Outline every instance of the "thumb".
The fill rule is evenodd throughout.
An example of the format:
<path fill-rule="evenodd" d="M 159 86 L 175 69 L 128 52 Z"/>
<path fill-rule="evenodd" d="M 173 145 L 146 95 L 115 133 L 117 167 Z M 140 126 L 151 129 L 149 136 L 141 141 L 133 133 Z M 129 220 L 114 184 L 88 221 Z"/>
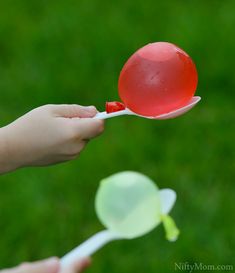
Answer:
<path fill-rule="evenodd" d="M 81 118 L 90 118 L 94 116 L 97 112 L 96 108 L 93 106 L 83 106 L 75 104 L 63 104 L 61 105 L 51 105 L 52 112 L 57 116 L 59 117 L 70 118 L 80 117 Z"/>
<path fill-rule="evenodd" d="M 95 137 L 99 135 L 103 132 L 104 128 L 104 121 L 99 119 L 95 119 L 89 118 L 78 119 L 74 118 L 73 121 L 73 125 L 78 136 L 83 140 L 88 140 Z"/>
<path fill-rule="evenodd" d="M 59 270 L 60 265 L 59 263 L 59 259 L 57 258 L 49 258 L 49 259 L 32 263 L 24 263 L 14 270 L 10 271 L 10 273 L 57 273 Z"/>
<path fill-rule="evenodd" d="M 79 273 L 83 272 L 86 268 L 90 266 L 91 262 L 90 258 L 83 258 L 82 260 L 78 260 L 74 262 L 68 266 L 65 266 L 67 267 L 61 269 L 59 272 L 60 273 Z"/>

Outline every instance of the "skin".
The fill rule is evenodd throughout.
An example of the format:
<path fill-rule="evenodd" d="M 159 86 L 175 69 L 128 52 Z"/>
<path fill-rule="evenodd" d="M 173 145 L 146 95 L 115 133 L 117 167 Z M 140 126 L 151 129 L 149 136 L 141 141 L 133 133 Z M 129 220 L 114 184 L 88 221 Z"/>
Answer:
<path fill-rule="evenodd" d="M 35 166 L 45 166 L 59 163 L 71 160 L 77 158 L 86 145 L 89 140 L 101 134 L 104 128 L 104 124 L 102 120 L 91 118 L 96 115 L 97 111 L 94 106 L 90 106 L 86 107 L 78 105 L 46 105 L 37 108 L 24 115 L 5 127 L 0 128 L 0 174 L 12 171 L 22 167 Z M 32 263 L 24 263 L 15 268 L 0 270 L 0 273 L 79 273 L 89 266 L 90 262 L 89 257 L 75 262 L 65 269 L 60 270 L 59 258 L 51 258 L 46 260 Z"/>
<path fill-rule="evenodd" d="M 45 166 L 71 160 L 77 158 L 86 145 L 89 140 L 101 134 L 104 128 L 104 124 L 102 120 L 92 119 L 96 114 L 98 110 L 93 106 L 86 107 L 78 105 L 46 105 L 33 110 L 6 126 L 0 129 L 0 173 L 4 173 L 15 170 L 19 168 L 30 166 Z"/>
<path fill-rule="evenodd" d="M 78 261 L 73 264 L 71 264 L 68 268 L 61 270 L 60 271 L 60 266 L 59 259 L 55 257 L 53 257 L 46 260 L 36 262 L 32 263 L 23 263 L 15 268 L 0 270 L 0 273 L 79 273 L 84 271 L 90 264 L 90 259 L 88 258 Z"/>

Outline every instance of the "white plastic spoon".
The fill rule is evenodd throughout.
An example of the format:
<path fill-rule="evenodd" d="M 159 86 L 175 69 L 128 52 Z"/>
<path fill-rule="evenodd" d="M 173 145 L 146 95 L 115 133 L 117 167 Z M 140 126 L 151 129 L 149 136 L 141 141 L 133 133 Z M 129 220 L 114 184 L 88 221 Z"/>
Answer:
<path fill-rule="evenodd" d="M 96 234 L 67 254 L 61 259 L 61 263 L 62 269 L 67 267 L 75 261 L 81 258 L 90 256 L 103 246 L 112 241 L 122 239 L 132 239 L 144 235 L 161 223 L 161 216 L 169 213 L 173 206 L 176 200 L 176 194 L 173 190 L 169 189 L 158 190 L 155 184 L 145 176 L 134 172 L 123 172 L 103 180 L 97 194 L 96 201 L 96 207 L 97 213 L 101 221 L 107 228 L 107 229 Z M 123 178 L 130 178 L 127 182 Z M 112 226 L 116 222 L 117 227 Z M 139 217 L 142 217 L 141 222 Z"/>
<path fill-rule="evenodd" d="M 187 112 L 195 106 L 201 99 L 202 98 L 198 96 L 194 96 L 185 106 L 176 110 L 172 111 L 168 113 L 162 114 L 158 116 L 147 116 L 139 115 L 133 112 L 127 108 L 124 110 L 113 112 L 112 113 L 102 112 L 98 113 L 94 118 L 101 119 L 106 119 L 118 116 L 125 115 L 133 115 L 145 118 L 152 119 L 156 119 L 160 120 L 167 119 L 175 118 Z"/>
<path fill-rule="evenodd" d="M 115 240 L 127 239 L 131 239 L 119 235 L 116 233 L 110 230 L 106 229 L 97 233 L 77 247 L 63 257 L 61 259 L 61 265 L 62 267 L 66 267 L 73 263 L 75 261 L 81 258 L 88 257 L 95 253 L 97 251 L 102 247 L 108 243 Z M 176 195 L 174 191 L 170 189 L 163 189 L 159 191 L 159 192 L 161 200 L 161 204 L 162 214 L 168 214 L 173 206 L 175 202 L 176 198 Z"/>

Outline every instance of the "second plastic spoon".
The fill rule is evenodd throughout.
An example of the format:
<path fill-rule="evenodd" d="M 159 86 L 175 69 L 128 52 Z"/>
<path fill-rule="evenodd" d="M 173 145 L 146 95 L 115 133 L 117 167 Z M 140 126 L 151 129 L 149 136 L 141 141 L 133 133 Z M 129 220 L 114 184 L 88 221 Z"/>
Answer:
<path fill-rule="evenodd" d="M 174 191 L 170 189 L 165 189 L 159 190 L 153 182 L 147 177 L 141 174 L 134 172 L 122 172 L 103 180 L 99 189 L 96 199 L 96 210 L 101 221 L 107 228 L 107 229 L 96 234 L 67 254 L 61 259 L 61 263 L 62 269 L 68 267 L 75 261 L 81 258 L 90 256 L 103 246 L 111 241 L 121 239 L 132 239 L 144 235 L 149 232 L 163 221 L 164 224 L 164 221 L 162 217 L 168 217 L 172 221 L 173 221 L 168 215 L 176 200 L 176 195 Z M 167 239 L 172 240 L 176 239 L 177 234 L 173 233 L 171 229 L 165 231 L 170 234 Z M 142 217 L 142 222 L 139 222 L 139 217 Z"/>

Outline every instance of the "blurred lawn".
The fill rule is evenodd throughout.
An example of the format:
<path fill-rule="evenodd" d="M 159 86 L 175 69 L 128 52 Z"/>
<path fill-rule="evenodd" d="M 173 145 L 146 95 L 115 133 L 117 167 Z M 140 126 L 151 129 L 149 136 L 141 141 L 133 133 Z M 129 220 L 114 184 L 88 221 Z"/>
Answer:
<path fill-rule="evenodd" d="M 93 204 L 95 192 L 101 179 L 115 172 L 129 169 L 143 172 L 155 180 L 159 187 L 171 187 L 178 192 L 178 201 L 172 213 L 181 231 L 181 235 L 176 243 L 166 242 L 162 226 L 145 237 L 130 241 L 114 242 L 94 255 L 93 265 L 87 272 L 150 272 L 174 272 L 174 262 L 201 262 L 207 264 L 234 264 L 235 238 L 234 234 L 235 224 L 234 201 L 235 154 L 234 101 L 235 79 L 234 75 L 235 51 L 234 31 L 235 25 L 235 1 L 156 1 L 152 0 L 118 1 L 55 1 L 9 0 L 0 2 L 0 113 L 1 127 L 34 107 L 49 103 L 77 103 L 85 105 L 93 104 L 103 111 L 105 100 L 118 100 L 117 89 L 118 75 L 126 59 L 138 48 L 152 41 L 169 41 L 179 45 L 193 57 L 199 72 L 198 94 L 204 99 L 193 111 L 178 119 L 166 121 L 153 121 L 128 117 L 121 117 L 107 121 L 105 134 L 91 142 L 79 160 L 61 165 L 45 168 L 34 168 L 24 169 L 0 177 L 0 267 L 12 266 L 25 260 L 33 260 L 55 255 L 60 256 L 102 228 L 95 215 Z"/>

